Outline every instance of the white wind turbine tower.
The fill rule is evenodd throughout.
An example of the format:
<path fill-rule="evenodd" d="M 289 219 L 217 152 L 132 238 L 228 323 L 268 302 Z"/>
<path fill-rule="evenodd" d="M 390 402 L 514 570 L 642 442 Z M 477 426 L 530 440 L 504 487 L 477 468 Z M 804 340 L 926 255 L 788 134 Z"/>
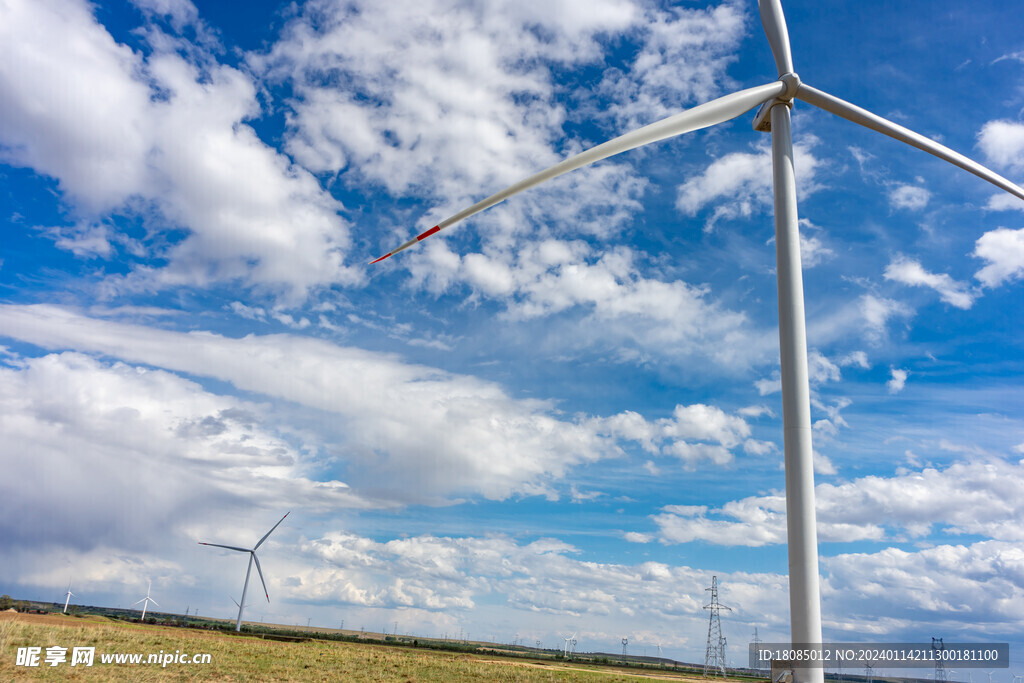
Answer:
<path fill-rule="evenodd" d="M 630 132 L 578 154 L 502 190 L 444 220 L 370 263 L 377 263 L 445 229 L 516 194 L 575 169 L 654 142 L 728 121 L 761 106 L 753 122 L 756 131 L 771 132 L 777 262 L 780 350 L 783 409 L 791 622 L 792 643 L 822 643 L 821 620 L 805 321 L 790 111 L 795 98 L 937 156 L 1024 200 L 1024 189 L 972 160 L 936 142 L 863 109 L 803 83 L 794 70 L 788 32 L 780 0 L 758 0 L 760 15 L 778 73 L 778 81 L 736 92 Z M 823 669 L 798 669 L 793 672 L 797 683 L 823 681 Z"/>
<path fill-rule="evenodd" d="M 70 580 L 67 588 L 65 605 L 64 606 L 63 613 L 66 614 L 68 608 L 70 597 L 75 596 L 70 590 Z"/>
<path fill-rule="evenodd" d="M 151 590 L 151 586 L 152 582 L 149 580 L 147 591 L 147 595 L 142 599 L 132 604 L 144 603 L 143 606 L 140 621 L 144 621 L 149 602 L 153 602 L 157 606 L 159 607 L 159 605 L 155 600 L 150 597 Z"/>
<path fill-rule="evenodd" d="M 253 548 L 244 548 L 233 546 L 212 543 L 198 542 L 202 545 L 225 548 L 236 551 L 249 553 L 249 561 L 241 599 L 241 601 L 236 603 L 239 607 L 238 615 L 236 623 L 236 632 L 240 631 L 248 584 L 253 564 L 255 562 L 264 590 L 267 601 L 269 602 L 269 596 L 256 552 L 256 551 L 266 540 L 270 535 L 291 512 L 288 512 L 265 534 Z"/>
<path fill-rule="evenodd" d="M 577 633 L 575 632 L 570 636 L 564 637 L 565 644 L 564 651 L 564 655 L 567 659 L 570 653 L 569 647 L 571 642 L 573 645 L 573 652 L 575 648 L 575 640 Z"/>

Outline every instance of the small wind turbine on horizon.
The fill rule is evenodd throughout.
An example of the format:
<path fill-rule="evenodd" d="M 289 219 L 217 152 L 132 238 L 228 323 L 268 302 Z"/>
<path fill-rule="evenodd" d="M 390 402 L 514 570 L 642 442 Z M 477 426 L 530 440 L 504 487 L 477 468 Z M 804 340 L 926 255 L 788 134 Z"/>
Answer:
<path fill-rule="evenodd" d="M 149 602 L 153 602 L 153 604 L 159 607 L 159 605 L 155 600 L 150 597 L 152 583 L 149 579 L 146 596 L 133 604 L 143 603 L 142 613 L 139 621 L 144 621 Z"/>
<path fill-rule="evenodd" d="M 70 598 L 75 595 L 70 591 L 70 578 L 69 580 L 66 595 L 65 605 L 64 606 L 63 613 L 66 615 Z"/>
<path fill-rule="evenodd" d="M 735 92 L 630 132 L 567 159 L 494 194 L 453 215 L 370 263 L 377 263 L 469 217 L 526 190 L 575 169 L 648 144 L 729 121 L 760 106 L 753 122 L 755 130 L 771 133 L 778 290 L 780 352 L 784 432 L 784 451 L 788 537 L 791 638 L 794 643 L 822 643 L 816 523 L 806 333 L 790 111 L 794 98 L 915 147 L 962 168 L 1024 200 L 1024 189 L 980 164 L 932 140 L 852 104 L 804 84 L 794 70 L 788 31 L 780 0 L 758 0 L 760 16 L 778 70 L 778 81 Z M 796 683 L 823 682 L 824 669 L 799 668 L 793 671 Z"/>
<path fill-rule="evenodd" d="M 571 642 L 573 646 L 573 653 L 575 650 L 575 639 L 578 632 L 574 632 L 571 636 L 564 637 L 565 643 L 564 651 L 564 655 L 567 659 L 570 653 L 569 647 Z"/>
<path fill-rule="evenodd" d="M 249 553 L 249 562 L 240 602 L 235 603 L 239 608 L 236 624 L 236 632 L 240 631 L 248 584 L 253 564 L 255 562 L 264 590 L 266 598 L 269 604 L 269 595 L 262 572 L 256 551 L 266 540 L 271 534 L 284 520 L 291 513 L 289 511 L 265 534 L 253 548 L 245 548 L 220 544 L 201 542 L 199 544 L 208 546 L 224 548 L 236 551 Z"/>

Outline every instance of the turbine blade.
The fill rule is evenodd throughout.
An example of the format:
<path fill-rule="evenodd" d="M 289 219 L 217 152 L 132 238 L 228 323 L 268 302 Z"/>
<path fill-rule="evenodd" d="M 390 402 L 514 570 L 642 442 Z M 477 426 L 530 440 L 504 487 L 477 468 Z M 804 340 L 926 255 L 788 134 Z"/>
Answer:
<path fill-rule="evenodd" d="M 438 232 L 499 203 L 510 197 L 563 174 L 612 156 L 661 140 L 728 121 L 781 94 L 786 90 L 786 85 L 779 81 L 739 91 L 697 106 L 625 134 L 580 153 L 504 189 L 442 221 L 437 225 L 375 260 L 371 264 L 379 262 L 409 247 Z"/>
<path fill-rule="evenodd" d="M 278 523 L 274 525 L 254 547 L 252 550 L 254 551 L 258 549 L 269 536 L 284 520 L 290 513 L 289 510 L 281 519 Z"/>
<path fill-rule="evenodd" d="M 148 599 L 146 598 L 144 598 L 131 604 L 135 605 L 138 604 Z"/>
<path fill-rule="evenodd" d="M 219 547 L 241 552 L 250 552 L 254 549 L 249 549 L 232 546 L 202 542 L 198 544 L 215 547 Z"/>
<path fill-rule="evenodd" d="M 1024 200 L 1024 189 L 984 166 L 932 140 L 857 106 L 809 86 L 801 84 L 796 94 L 798 99 L 853 122 L 886 135 L 943 159 L 979 177 Z"/>
<path fill-rule="evenodd" d="M 266 586 L 258 558 L 253 551 L 252 556 L 255 561 L 256 566 L 264 589 L 266 598 L 269 604 L 269 593 Z"/>
<path fill-rule="evenodd" d="M 155 599 L 149 598 L 147 599 L 152 602 L 157 606 L 159 607 L 160 606 Z"/>
<path fill-rule="evenodd" d="M 780 76 L 794 71 L 793 63 L 787 26 L 780 0 L 758 0 L 759 10 L 763 26 L 773 54 L 778 71 Z"/>

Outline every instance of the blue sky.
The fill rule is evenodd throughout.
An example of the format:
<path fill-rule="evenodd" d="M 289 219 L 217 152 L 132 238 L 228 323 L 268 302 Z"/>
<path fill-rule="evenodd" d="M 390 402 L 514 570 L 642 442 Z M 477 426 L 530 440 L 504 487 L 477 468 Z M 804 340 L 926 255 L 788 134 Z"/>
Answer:
<path fill-rule="evenodd" d="M 58 601 L 69 581 L 82 603 L 128 606 L 151 589 L 164 610 L 231 617 L 245 559 L 195 542 L 251 544 L 289 510 L 293 511 L 260 553 L 273 602 L 248 601 L 252 618 L 416 633 L 559 644 L 574 630 L 584 650 L 631 650 L 699 660 L 707 630 L 704 589 L 718 576 L 733 662 L 756 627 L 763 641 L 789 638 L 776 303 L 768 137 L 751 129 L 751 116 L 607 160 L 525 193 L 372 268 L 366 263 L 470 203 L 588 146 L 728 92 L 774 81 L 774 67 L 753 2 L 659 4 L 627 1 L 251 3 L 242 14 L 227 4 L 164 0 L 89 4 L 66 2 L 7 2 L 0 11 L 0 180 L 5 238 L 0 257 L 0 431 L 3 564 L 0 592 Z M 810 354 L 825 638 L 834 641 L 1010 641 L 1018 654 L 1024 641 L 1024 421 L 1020 309 L 1024 271 L 1024 202 L 917 150 L 797 103 L 794 123 Z M 942 142 L 1019 183 L 1024 181 L 1024 39 L 1015 2 L 785 3 L 797 71 L 806 82 Z"/>

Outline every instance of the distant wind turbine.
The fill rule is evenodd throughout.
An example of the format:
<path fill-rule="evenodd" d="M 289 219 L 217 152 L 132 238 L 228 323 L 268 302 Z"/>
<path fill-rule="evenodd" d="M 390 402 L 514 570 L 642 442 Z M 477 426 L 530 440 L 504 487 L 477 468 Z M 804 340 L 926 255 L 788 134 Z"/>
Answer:
<path fill-rule="evenodd" d="M 575 647 L 575 640 L 577 633 L 575 632 L 570 636 L 564 638 L 565 642 L 564 655 L 567 659 L 570 653 L 569 647 L 571 642 Z"/>
<path fill-rule="evenodd" d="M 142 599 L 132 604 L 144 603 L 143 606 L 140 621 L 144 621 L 149 602 L 153 602 L 157 606 L 159 607 L 159 605 L 155 600 L 150 597 L 151 589 L 151 585 L 152 583 L 150 579 L 147 590 L 147 595 Z"/>
<path fill-rule="evenodd" d="M 236 623 L 236 632 L 240 631 L 248 584 L 253 563 L 255 562 L 264 590 L 267 601 L 270 601 L 269 596 L 256 551 L 266 540 L 270 535 L 291 512 L 288 512 L 265 534 L 253 548 L 244 548 L 219 544 L 203 542 L 198 542 L 202 545 L 225 548 L 236 551 L 249 553 L 250 557 L 242 594 L 241 601 L 236 603 L 239 607 L 238 615 Z"/>
<path fill-rule="evenodd" d="M 70 579 L 69 582 L 66 594 L 66 599 L 63 611 L 66 615 L 70 598 L 75 595 L 70 591 Z"/>
<path fill-rule="evenodd" d="M 782 387 L 790 595 L 791 635 L 793 643 L 822 643 L 821 620 L 805 318 L 790 111 L 795 98 L 939 157 L 1024 200 L 1023 189 L 980 164 L 928 138 L 838 98 L 804 84 L 794 70 L 787 27 L 780 0 L 758 0 L 760 15 L 779 75 L 777 81 L 732 93 L 630 132 L 567 159 L 494 194 L 457 213 L 370 263 L 377 263 L 465 219 L 519 193 L 575 169 L 654 142 L 728 121 L 761 106 L 753 122 L 755 130 L 771 133 L 777 263 L 781 380 Z M 795 683 L 823 682 L 823 669 L 801 668 L 794 670 Z"/>

